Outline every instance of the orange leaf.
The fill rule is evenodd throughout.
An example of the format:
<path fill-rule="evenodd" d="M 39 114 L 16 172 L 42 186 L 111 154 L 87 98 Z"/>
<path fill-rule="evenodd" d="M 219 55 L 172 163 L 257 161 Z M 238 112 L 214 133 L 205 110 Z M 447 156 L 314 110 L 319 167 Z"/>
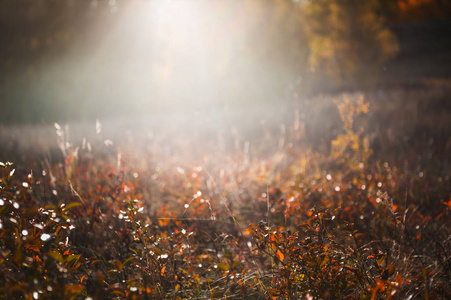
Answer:
<path fill-rule="evenodd" d="M 382 271 L 381 275 L 381 279 L 384 280 L 388 280 L 389 277 L 393 274 L 395 269 L 394 265 L 389 265 Z"/>
<path fill-rule="evenodd" d="M 386 269 L 388 272 L 389 276 L 393 275 L 395 270 L 395 266 L 393 265 L 388 265 L 386 268 Z"/>
<path fill-rule="evenodd" d="M 114 263 L 119 271 L 121 272 L 123 268 L 123 264 L 118 260 L 115 260 Z"/>
<path fill-rule="evenodd" d="M 95 260 L 91 262 L 90 266 L 92 266 L 100 261 L 101 260 Z"/>
<path fill-rule="evenodd" d="M 166 266 L 163 266 L 161 270 L 161 276 L 164 276 L 164 271 L 165 273 Z"/>
<path fill-rule="evenodd" d="M 399 287 L 401 287 L 403 283 L 403 279 L 401 275 L 399 274 L 397 274 L 395 278 L 397 283 Z"/>
<path fill-rule="evenodd" d="M 25 249 L 27 249 L 31 250 L 35 252 L 40 252 L 40 250 L 37 246 L 29 244 L 27 245 L 25 245 Z"/>
<path fill-rule="evenodd" d="M 364 236 L 364 234 L 363 233 L 359 233 L 355 235 L 355 238 L 359 239 L 360 238 Z"/>
<path fill-rule="evenodd" d="M 284 257 L 284 254 L 278 249 L 276 252 L 276 254 L 277 258 L 281 261 L 283 261 Z"/>

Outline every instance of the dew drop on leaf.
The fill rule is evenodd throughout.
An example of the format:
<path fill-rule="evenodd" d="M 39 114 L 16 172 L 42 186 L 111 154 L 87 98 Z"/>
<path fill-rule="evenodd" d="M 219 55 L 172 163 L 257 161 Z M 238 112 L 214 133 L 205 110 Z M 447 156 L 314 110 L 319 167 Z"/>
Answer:
<path fill-rule="evenodd" d="M 41 235 L 41 240 L 44 241 L 48 241 L 46 240 L 50 239 L 51 236 L 49 234 L 45 233 Z"/>

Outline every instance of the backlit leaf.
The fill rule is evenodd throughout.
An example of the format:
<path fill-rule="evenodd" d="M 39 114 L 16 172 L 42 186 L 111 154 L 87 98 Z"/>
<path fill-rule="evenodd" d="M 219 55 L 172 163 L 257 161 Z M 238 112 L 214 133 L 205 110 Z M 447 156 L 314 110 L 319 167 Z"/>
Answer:
<path fill-rule="evenodd" d="M 278 249 L 277 248 L 276 254 L 277 258 L 281 261 L 285 260 L 284 259 L 284 254 Z"/>
<path fill-rule="evenodd" d="M 73 202 L 69 204 L 64 207 L 64 210 L 67 211 L 68 211 L 73 208 L 77 207 L 81 205 L 81 203 L 77 202 Z"/>

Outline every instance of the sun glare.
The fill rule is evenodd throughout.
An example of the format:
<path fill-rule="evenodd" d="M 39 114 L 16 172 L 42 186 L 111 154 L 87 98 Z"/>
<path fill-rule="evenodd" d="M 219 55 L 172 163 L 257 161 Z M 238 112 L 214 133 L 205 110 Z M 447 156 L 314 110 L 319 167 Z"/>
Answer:
<path fill-rule="evenodd" d="M 194 104 L 205 105 L 207 101 L 213 101 L 211 90 L 215 84 L 211 58 L 212 44 L 207 34 L 210 25 L 206 21 L 208 10 L 206 5 L 188 1 L 137 1 L 129 5 L 122 16 L 119 25 L 108 30 L 107 35 L 111 37 L 103 42 L 108 44 L 114 41 L 121 56 L 125 58 L 118 67 L 121 72 L 125 72 L 123 82 L 129 83 L 130 89 L 126 92 L 136 101 L 141 101 L 144 106 L 149 101 L 161 106 L 186 107 Z"/>

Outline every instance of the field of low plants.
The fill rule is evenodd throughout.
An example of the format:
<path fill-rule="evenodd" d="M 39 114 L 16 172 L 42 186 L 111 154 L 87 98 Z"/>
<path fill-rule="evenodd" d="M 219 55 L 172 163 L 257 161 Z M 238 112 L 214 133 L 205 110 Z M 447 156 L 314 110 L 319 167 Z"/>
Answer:
<path fill-rule="evenodd" d="M 205 125 L 197 115 L 190 116 L 179 128 L 170 119 L 157 130 L 142 128 L 138 131 L 108 129 L 108 125 L 99 122 L 90 129 L 94 134 L 85 138 L 71 135 L 76 129 L 55 123 L 51 131 L 54 146 L 46 147 L 46 140 L 37 134 L 12 137 L 7 127 L 1 127 L 0 175 L 0 299 L 394 299 L 451 299 L 451 182 L 449 166 L 451 139 L 433 134 L 433 128 L 425 126 L 406 135 L 395 135 L 402 130 L 369 129 L 372 122 L 384 114 L 363 97 L 343 96 L 327 102 L 327 114 L 314 114 L 315 103 L 306 103 L 291 110 L 284 120 L 237 118 L 252 126 L 218 127 L 219 119 L 212 118 Z M 412 115 L 400 112 L 381 122 L 403 127 Z M 314 122 L 328 124 L 334 117 L 337 121 L 322 132 L 315 132 Z"/>

